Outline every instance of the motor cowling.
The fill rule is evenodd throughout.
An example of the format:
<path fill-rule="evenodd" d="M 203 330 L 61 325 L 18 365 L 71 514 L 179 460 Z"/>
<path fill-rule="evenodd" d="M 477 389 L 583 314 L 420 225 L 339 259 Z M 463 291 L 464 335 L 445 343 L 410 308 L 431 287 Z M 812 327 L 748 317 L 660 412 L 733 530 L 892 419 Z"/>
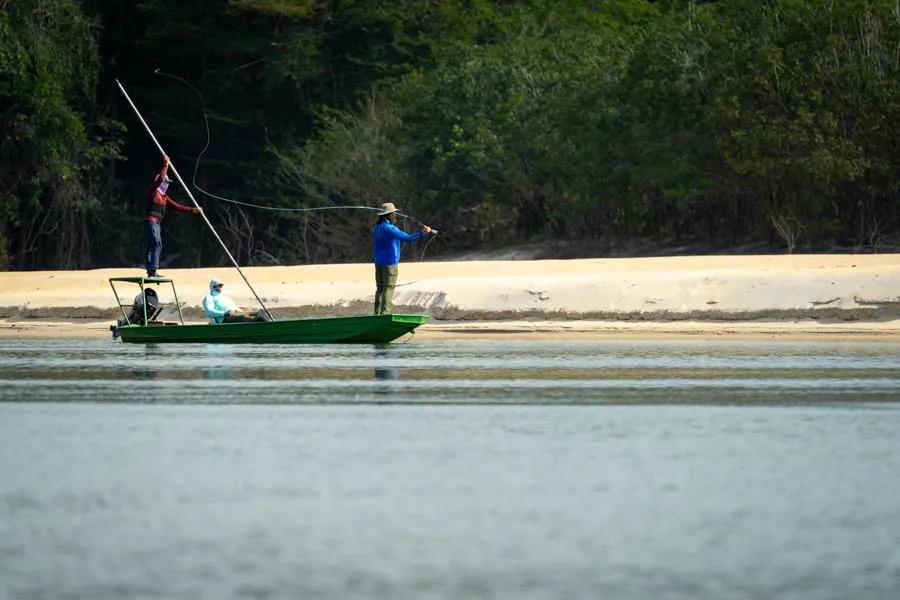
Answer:
<path fill-rule="evenodd" d="M 148 288 L 134 298 L 132 307 L 128 316 L 128 322 L 146 325 L 144 321 L 144 306 L 146 303 L 146 313 L 148 320 L 152 320 L 158 311 L 160 301 L 157 293 L 154 289 Z"/>

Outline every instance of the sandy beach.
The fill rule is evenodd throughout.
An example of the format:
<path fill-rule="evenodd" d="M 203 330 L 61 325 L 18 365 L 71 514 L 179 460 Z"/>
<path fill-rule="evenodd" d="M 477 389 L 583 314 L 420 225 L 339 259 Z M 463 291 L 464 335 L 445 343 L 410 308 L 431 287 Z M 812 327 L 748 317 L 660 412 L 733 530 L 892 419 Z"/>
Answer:
<path fill-rule="evenodd" d="M 394 310 L 429 314 L 432 319 L 415 338 L 490 336 L 549 336 L 570 338 L 608 336 L 735 336 L 900 338 L 900 254 L 883 255 L 701 256 L 648 258 L 517 261 L 418 262 L 401 264 Z M 109 335 L 108 325 L 121 315 L 107 279 L 142 275 L 134 268 L 79 271 L 0 272 L 0 337 L 97 337 Z M 368 264 L 246 267 L 245 274 L 276 319 L 369 314 L 374 293 L 373 268 Z M 200 304 L 212 276 L 226 281 L 225 293 L 241 305 L 256 306 L 253 296 L 234 268 L 164 270 L 165 275 L 174 279 L 186 321 L 204 322 Z M 174 319 L 177 315 L 169 286 L 158 287 L 165 308 L 163 319 Z M 120 289 L 122 303 L 130 303 L 138 287 L 125 284 Z"/>

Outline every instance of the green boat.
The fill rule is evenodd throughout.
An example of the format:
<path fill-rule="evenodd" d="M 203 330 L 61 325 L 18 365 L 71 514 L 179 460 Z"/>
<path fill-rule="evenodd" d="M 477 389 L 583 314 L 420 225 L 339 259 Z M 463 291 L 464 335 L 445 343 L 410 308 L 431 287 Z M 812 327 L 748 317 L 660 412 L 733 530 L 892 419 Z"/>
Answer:
<path fill-rule="evenodd" d="M 161 277 L 109 278 L 115 297 L 124 319 L 110 327 L 114 338 L 121 337 L 123 342 L 134 343 L 207 343 L 318 344 L 341 343 L 375 344 L 388 343 L 410 333 L 427 321 L 428 316 L 399 314 L 284 320 L 280 321 L 210 324 L 185 324 L 173 280 Z M 155 291 L 147 285 L 171 284 L 179 318 L 179 322 L 167 322 L 156 319 L 162 309 Z M 137 284 L 141 290 L 132 305 L 122 304 L 114 282 Z M 132 310 L 126 314 L 126 307 Z"/>

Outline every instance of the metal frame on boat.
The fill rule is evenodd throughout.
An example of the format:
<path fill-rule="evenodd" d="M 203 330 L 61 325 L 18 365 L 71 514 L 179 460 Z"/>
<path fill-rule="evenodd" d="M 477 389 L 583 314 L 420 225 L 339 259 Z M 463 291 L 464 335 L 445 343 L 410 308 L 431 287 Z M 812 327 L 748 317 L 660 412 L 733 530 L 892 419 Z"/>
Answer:
<path fill-rule="evenodd" d="M 150 284 L 156 284 L 167 283 L 171 284 L 172 290 L 179 316 L 180 324 L 184 325 L 183 314 L 182 316 L 181 307 L 173 281 L 169 278 L 157 277 L 121 277 L 119 278 L 110 278 L 109 281 L 118 305 L 122 313 L 126 325 L 134 325 L 129 316 L 125 311 L 125 305 L 123 305 L 113 282 L 130 283 L 137 283 L 140 288 L 140 292 L 139 296 L 146 297 L 145 285 Z M 151 314 L 148 320 L 147 307 L 147 302 L 142 302 L 143 308 L 143 324 L 145 325 L 155 316 Z"/>

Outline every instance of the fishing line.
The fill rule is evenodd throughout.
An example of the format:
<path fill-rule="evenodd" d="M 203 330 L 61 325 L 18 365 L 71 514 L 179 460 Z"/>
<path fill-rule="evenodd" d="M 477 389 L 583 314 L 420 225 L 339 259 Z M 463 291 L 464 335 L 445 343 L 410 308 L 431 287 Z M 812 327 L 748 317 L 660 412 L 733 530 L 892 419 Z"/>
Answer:
<path fill-rule="evenodd" d="M 186 79 L 156 69 L 153 73 L 179 81 L 195 92 L 200 100 L 206 135 L 206 142 L 195 160 L 195 166 L 191 182 L 192 186 L 198 191 L 211 198 L 224 202 L 265 210 L 287 212 L 293 212 L 348 208 L 354 208 L 379 211 L 379 209 L 370 207 L 358 206 L 325 207 L 315 208 L 292 208 L 265 206 L 241 201 L 217 195 L 205 190 L 197 184 L 196 179 L 201 159 L 211 144 L 211 135 L 204 95 Z"/>
<path fill-rule="evenodd" d="M 267 210 L 275 212 L 316 212 L 332 210 L 362 210 L 380 212 L 380 208 L 358 205 L 347 205 L 318 207 L 296 208 L 264 206 L 228 198 L 211 193 L 199 186 L 196 181 L 200 161 L 210 145 L 211 139 L 211 133 L 204 96 L 197 88 L 184 78 L 164 72 L 158 67 L 153 73 L 181 82 L 195 92 L 200 100 L 206 135 L 206 142 L 195 161 L 195 166 L 191 182 L 192 186 L 201 193 L 211 198 L 224 202 L 262 210 Z M 430 243 L 439 233 L 433 229 L 433 234 L 426 240 L 421 253 L 420 262 L 424 261 L 426 249 Z M 425 225 L 421 220 L 399 212 L 395 212 L 399 216 L 410 220 L 420 225 Z"/>
<path fill-rule="evenodd" d="M 153 73 L 179 81 L 195 92 L 200 100 L 206 135 L 206 143 L 197 157 L 191 183 L 194 188 L 205 195 L 221 201 L 264 210 L 288 212 L 307 212 L 346 209 L 354 209 L 381 212 L 380 208 L 358 205 L 348 205 L 317 207 L 297 208 L 265 206 L 236 200 L 214 194 L 204 189 L 197 184 L 196 179 L 201 159 L 210 146 L 211 134 L 204 95 L 188 81 L 181 77 L 164 72 L 157 68 Z M 423 226 L 423 221 L 397 211 L 398 216 L 409 219 Z"/>

